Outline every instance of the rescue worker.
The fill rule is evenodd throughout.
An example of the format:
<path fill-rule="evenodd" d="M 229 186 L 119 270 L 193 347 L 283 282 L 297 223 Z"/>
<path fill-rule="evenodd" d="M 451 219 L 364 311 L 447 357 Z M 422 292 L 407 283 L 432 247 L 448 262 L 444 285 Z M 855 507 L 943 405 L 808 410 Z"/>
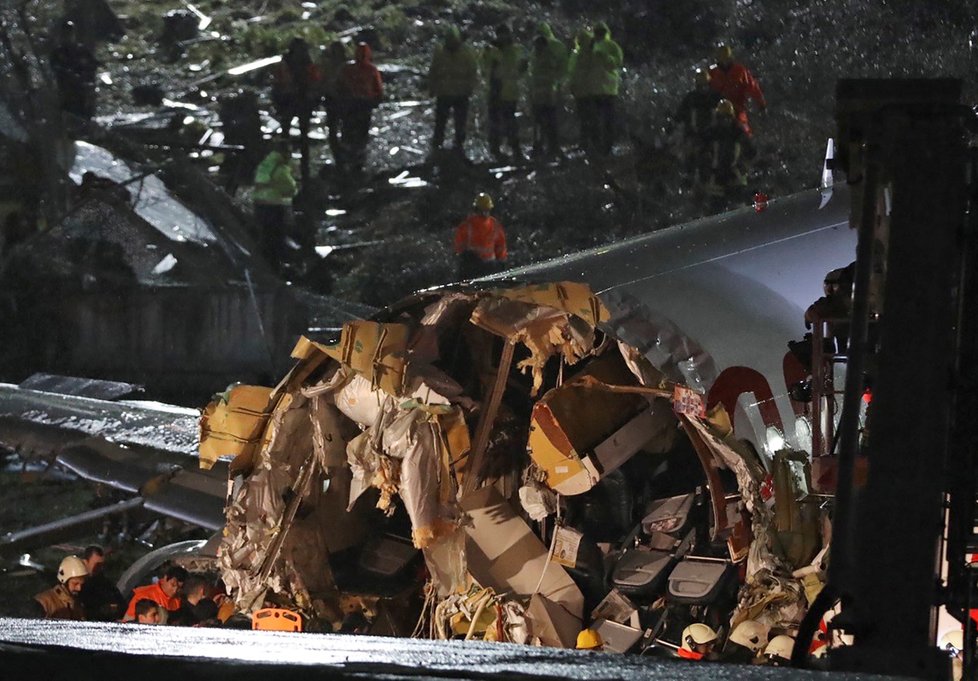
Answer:
<path fill-rule="evenodd" d="M 100 64 L 91 48 L 83 44 L 78 37 L 75 23 L 69 19 L 63 23 L 60 39 L 50 56 L 50 62 L 57 83 L 62 111 L 87 121 L 95 114 L 95 81 L 97 68 Z"/>
<path fill-rule="evenodd" d="M 364 164 L 371 122 L 372 112 L 382 102 L 383 88 L 380 72 L 372 62 L 372 50 L 367 43 L 361 42 L 356 46 L 354 60 L 346 64 L 340 73 L 338 85 L 341 101 L 340 118 L 342 157 L 344 165 L 357 172 L 361 171 Z"/>
<path fill-rule="evenodd" d="M 293 119 L 298 119 L 300 135 L 301 165 L 301 175 L 304 186 L 309 179 L 309 150 L 308 137 L 310 118 L 322 95 L 321 75 L 318 67 L 312 60 L 308 43 L 302 37 L 295 37 L 290 42 L 286 52 L 283 56 L 274 73 L 271 98 L 281 122 L 283 135 L 288 138 Z"/>
<path fill-rule="evenodd" d="M 718 636 L 716 632 L 708 625 L 701 623 L 693 623 L 686 627 L 682 633 L 681 645 L 677 652 L 678 656 L 683 659 L 696 660 L 702 660 L 711 653 Z"/>
<path fill-rule="evenodd" d="M 483 59 L 483 68 L 485 77 L 488 83 L 488 139 L 491 154 L 497 158 L 501 157 L 501 141 L 504 136 L 509 145 L 514 160 L 520 160 L 524 158 L 519 142 L 519 132 L 516 113 L 519 96 L 520 81 L 527 70 L 528 64 L 522 47 L 515 43 L 511 28 L 505 24 L 501 24 L 496 29 L 494 42 L 485 51 Z"/>
<path fill-rule="evenodd" d="M 502 224 L 490 214 L 494 203 L 487 193 L 479 193 L 473 204 L 473 212 L 456 229 L 454 241 L 455 252 L 458 257 L 458 276 L 460 280 L 471 279 L 491 273 L 497 268 L 497 263 L 504 263 L 507 258 L 506 237 Z"/>
<path fill-rule="evenodd" d="M 285 238 L 290 228 L 292 219 L 292 202 L 297 192 L 297 187 L 286 155 L 287 145 L 280 143 L 260 162 L 255 172 L 253 197 L 255 218 L 260 230 L 260 236 L 263 253 L 270 263 L 278 265 L 284 258 Z"/>
<path fill-rule="evenodd" d="M 464 149 L 470 98 L 478 82 L 478 59 L 476 53 L 465 41 L 458 28 L 451 25 L 446 31 L 441 44 L 435 49 L 428 73 L 428 90 L 435 99 L 435 124 L 432 142 L 432 151 L 439 151 L 442 147 L 448 118 L 450 111 L 453 118 L 453 149 L 456 153 L 464 155 Z"/>
<path fill-rule="evenodd" d="M 339 164 L 341 152 L 339 139 L 340 117 L 341 104 L 340 100 L 339 81 L 340 74 L 349 59 L 346 48 L 341 41 L 333 40 L 324 53 L 319 65 L 322 91 L 326 115 L 326 125 L 328 129 L 329 146 L 335 163 Z"/>
<path fill-rule="evenodd" d="M 951 677 L 953 681 L 960 681 L 963 676 L 964 634 L 960 628 L 946 632 L 939 641 L 938 646 L 941 650 L 946 652 L 951 658 Z"/>
<path fill-rule="evenodd" d="M 759 84 L 748 68 L 742 64 L 734 61 L 732 48 L 728 45 L 722 44 L 717 48 L 715 56 L 718 63 L 709 70 L 710 85 L 722 98 L 729 101 L 733 104 L 737 121 L 748 135 L 753 135 L 749 122 L 747 108 L 748 100 L 752 99 L 762 112 L 767 108 L 767 103 Z"/>
<path fill-rule="evenodd" d="M 534 141 L 532 154 L 535 158 L 543 155 L 552 158 L 561 154 L 558 138 L 558 124 L 557 115 L 561 85 L 567 76 L 568 62 L 568 52 L 563 43 L 555 37 L 549 23 L 541 22 L 534 40 L 530 64 L 530 97 L 533 111 L 534 125 Z"/>
<path fill-rule="evenodd" d="M 597 652 L 603 651 L 603 640 L 599 633 L 594 628 L 587 628 L 578 633 L 576 644 L 576 649 Z"/>
<path fill-rule="evenodd" d="M 135 588 L 127 610 L 124 617 L 124 621 L 132 621 L 136 619 L 135 609 L 138 602 L 145 599 L 152 601 L 163 608 L 161 620 L 165 623 L 165 618 L 179 610 L 181 606 L 181 599 L 179 594 L 188 576 L 186 569 L 176 565 L 170 565 L 164 571 L 157 582 Z"/>
<path fill-rule="evenodd" d="M 87 619 L 95 621 L 116 621 L 121 619 L 127 603 L 112 581 L 105 576 L 105 552 L 99 545 L 87 546 L 81 557 L 89 574 L 81 590 L 79 597 L 85 611 Z"/>
<path fill-rule="evenodd" d="M 134 605 L 135 622 L 139 624 L 144 624 L 155 625 L 160 624 L 162 619 L 160 611 L 160 606 L 152 600 L 148 599 L 141 599 Z"/>
<path fill-rule="evenodd" d="M 747 173 L 750 161 L 754 158 L 755 153 L 751 140 L 737 120 L 734 105 L 728 100 L 721 100 L 715 110 L 715 120 L 708 133 L 710 157 L 710 175 L 707 187 L 708 191 L 714 198 L 713 210 L 720 211 L 732 201 L 746 200 L 747 192 Z"/>
<path fill-rule="evenodd" d="M 39 605 L 45 619 L 86 620 L 86 615 L 79 597 L 85 581 L 89 574 L 84 562 L 77 556 L 69 555 L 61 561 L 57 574 L 58 584 L 48 590 L 36 595 L 34 599 Z"/>
<path fill-rule="evenodd" d="M 600 78 L 596 100 L 596 113 L 598 120 L 599 150 L 602 155 L 611 155 L 615 136 L 615 112 L 621 81 L 621 71 L 623 64 L 623 53 L 621 47 L 611 38 L 610 30 L 604 21 L 596 23 L 594 30 L 594 40 L 592 48 L 597 58 Z"/>
<path fill-rule="evenodd" d="M 778 635 L 773 638 L 764 649 L 763 657 L 764 657 L 768 666 L 789 666 L 795 639 L 787 635 Z"/>
<path fill-rule="evenodd" d="M 709 173 L 710 158 L 708 140 L 709 132 L 713 122 L 713 114 L 720 99 L 719 95 L 709 85 L 709 71 L 697 69 L 694 78 L 694 88 L 685 95 L 674 117 L 675 123 L 681 132 L 682 138 L 679 148 L 679 156 L 683 161 L 692 184 L 698 184 L 706 181 Z"/>
<path fill-rule="evenodd" d="M 575 47 L 570 57 L 568 69 L 569 91 L 574 98 L 579 127 L 579 147 L 589 153 L 596 151 L 600 142 L 597 98 L 600 94 L 601 69 L 597 55 L 592 51 L 593 35 L 588 29 L 581 29 L 575 39 Z"/>
<path fill-rule="evenodd" d="M 827 273 L 823 281 L 823 296 L 816 300 L 805 312 L 805 325 L 808 330 L 815 324 L 826 320 L 827 334 L 825 351 L 832 353 L 845 353 L 847 349 L 849 329 L 848 319 L 851 313 L 852 291 L 854 276 L 854 262 L 847 267 L 835 269 Z"/>
<path fill-rule="evenodd" d="M 183 596 L 180 609 L 170 619 L 168 623 L 185 626 L 195 626 L 205 621 L 215 619 L 218 611 L 218 606 L 210 597 L 211 585 L 208 580 L 199 575 L 191 574 L 186 580 L 183 590 Z"/>
<path fill-rule="evenodd" d="M 768 628 L 755 620 L 746 620 L 739 623 L 733 630 L 728 638 L 722 653 L 721 660 L 728 663 L 747 664 L 755 660 L 767 643 L 768 635 Z"/>

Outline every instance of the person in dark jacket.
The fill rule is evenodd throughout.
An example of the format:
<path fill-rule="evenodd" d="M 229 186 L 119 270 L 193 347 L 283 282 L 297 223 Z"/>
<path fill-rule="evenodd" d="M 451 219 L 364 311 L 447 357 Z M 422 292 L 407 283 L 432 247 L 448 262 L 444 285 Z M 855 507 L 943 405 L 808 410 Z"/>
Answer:
<path fill-rule="evenodd" d="M 322 96 L 321 74 L 318 67 L 311 58 L 309 46 L 304 39 L 297 37 L 292 39 L 275 72 L 272 88 L 271 97 L 281 121 L 283 135 L 288 139 L 293 119 L 298 119 L 300 135 L 301 163 L 300 171 L 304 186 L 309 177 L 309 146 L 308 139 L 309 125 L 312 113 Z"/>
<path fill-rule="evenodd" d="M 105 574 L 105 553 L 101 546 L 91 545 L 84 550 L 81 557 L 89 572 L 89 576 L 83 585 L 79 597 L 87 615 L 87 619 L 95 621 L 117 621 L 123 617 L 127 603 L 115 585 Z"/>
<path fill-rule="evenodd" d="M 674 121 L 682 136 L 679 146 L 678 153 L 683 162 L 690 180 L 694 185 L 708 180 L 709 161 L 710 157 L 708 139 L 713 120 L 714 111 L 721 97 L 710 87 L 708 71 L 697 69 L 694 80 L 694 88 L 684 96 L 675 115 Z"/>
<path fill-rule="evenodd" d="M 344 162 L 351 169 L 357 172 L 361 171 L 365 162 L 366 151 L 373 110 L 379 106 L 383 97 L 383 87 L 380 72 L 372 62 L 372 50 L 367 43 L 361 42 L 356 47 L 354 61 L 346 64 L 340 73 L 338 85 L 341 101 L 341 142 L 343 150 Z"/>
<path fill-rule="evenodd" d="M 86 121 L 95 114 L 95 87 L 96 73 L 99 63 L 93 51 L 79 40 L 73 20 L 63 22 L 60 40 L 50 55 L 50 62 L 58 87 L 62 110 Z"/>

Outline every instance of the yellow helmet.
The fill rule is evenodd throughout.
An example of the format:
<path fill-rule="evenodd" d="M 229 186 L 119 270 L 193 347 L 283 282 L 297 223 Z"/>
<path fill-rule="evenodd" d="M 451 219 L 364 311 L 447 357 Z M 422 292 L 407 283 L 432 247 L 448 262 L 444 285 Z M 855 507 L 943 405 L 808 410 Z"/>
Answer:
<path fill-rule="evenodd" d="M 732 59 L 733 55 L 732 49 L 729 45 L 725 44 L 721 44 L 717 46 L 715 52 L 715 56 L 716 60 L 720 62 Z"/>
<path fill-rule="evenodd" d="M 580 650 L 590 650 L 600 648 L 603 646 L 603 641 L 599 633 L 590 627 L 581 631 L 577 637 L 576 648 Z"/>
<path fill-rule="evenodd" d="M 733 104 L 730 100 L 722 99 L 717 105 L 715 109 L 716 114 L 732 118 L 735 117 L 735 109 Z"/>
<path fill-rule="evenodd" d="M 717 639 L 717 633 L 708 625 L 701 623 L 693 623 L 686 627 L 682 633 L 682 639 L 681 648 L 692 651 L 694 645 L 704 645 L 712 643 Z"/>
<path fill-rule="evenodd" d="M 701 85 L 708 85 L 710 81 L 710 76 L 708 70 L 698 68 L 695 72 L 694 77 L 694 84 L 698 86 Z"/>
<path fill-rule="evenodd" d="M 59 566 L 57 576 L 59 583 L 64 584 L 70 579 L 78 577 L 87 577 L 89 573 L 88 569 L 84 562 L 78 557 L 74 555 L 69 555 L 62 560 Z"/>
<path fill-rule="evenodd" d="M 488 211 L 493 209 L 494 205 L 492 199 L 488 194 L 483 192 L 478 194 L 473 203 L 474 208 L 480 211 Z"/>

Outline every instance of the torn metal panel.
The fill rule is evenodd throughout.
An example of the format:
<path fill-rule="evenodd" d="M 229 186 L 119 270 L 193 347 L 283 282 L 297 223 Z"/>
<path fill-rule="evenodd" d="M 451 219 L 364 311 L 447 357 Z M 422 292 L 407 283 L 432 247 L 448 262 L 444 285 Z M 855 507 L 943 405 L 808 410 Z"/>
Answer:
<path fill-rule="evenodd" d="M 580 494 L 592 488 L 605 475 L 616 469 L 639 450 L 666 451 L 671 447 L 675 432 L 675 419 L 666 403 L 660 402 L 650 406 L 648 396 L 614 388 L 640 388 L 617 353 L 607 353 L 600 358 L 591 362 L 584 373 L 545 394 L 534 406 L 529 441 L 529 450 L 534 462 L 545 472 L 547 485 L 564 495 Z"/>
<path fill-rule="evenodd" d="M 512 506 L 492 487 L 485 487 L 462 499 L 461 506 L 471 518 L 471 524 L 464 527 L 467 536 L 466 551 L 470 573 L 481 585 L 490 587 L 501 593 L 510 593 L 525 598 L 537 593 L 563 608 L 580 621 L 583 611 L 583 595 L 571 578 L 562 568 L 548 559 L 548 549 L 533 533 L 529 526 L 518 516 Z"/>

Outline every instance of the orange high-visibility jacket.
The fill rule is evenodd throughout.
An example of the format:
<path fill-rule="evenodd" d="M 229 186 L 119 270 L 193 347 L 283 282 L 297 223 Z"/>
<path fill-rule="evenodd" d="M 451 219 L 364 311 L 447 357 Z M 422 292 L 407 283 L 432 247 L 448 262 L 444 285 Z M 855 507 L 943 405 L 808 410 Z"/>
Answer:
<path fill-rule="evenodd" d="M 128 620 L 135 620 L 135 607 L 137 602 L 144 599 L 152 600 L 165 609 L 171 612 L 178 610 L 181 604 L 181 600 L 178 596 L 171 597 L 166 595 L 158 584 L 154 583 L 146 586 L 136 587 L 133 591 L 133 596 L 129 604 L 125 617 Z"/>
<path fill-rule="evenodd" d="M 472 214 L 457 227 L 455 235 L 455 253 L 460 254 L 467 251 L 475 253 L 482 261 L 505 261 L 507 257 L 506 236 L 501 224 L 495 217 Z"/>
<path fill-rule="evenodd" d="M 758 106 L 762 109 L 766 108 L 767 104 L 759 84 L 751 72 L 743 64 L 733 63 L 726 69 L 716 66 L 709 70 L 710 85 L 721 97 L 730 101 L 734 106 L 737 118 L 743 127 L 750 133 L 746 109 L 748 99 L 753 99 Z"/>

